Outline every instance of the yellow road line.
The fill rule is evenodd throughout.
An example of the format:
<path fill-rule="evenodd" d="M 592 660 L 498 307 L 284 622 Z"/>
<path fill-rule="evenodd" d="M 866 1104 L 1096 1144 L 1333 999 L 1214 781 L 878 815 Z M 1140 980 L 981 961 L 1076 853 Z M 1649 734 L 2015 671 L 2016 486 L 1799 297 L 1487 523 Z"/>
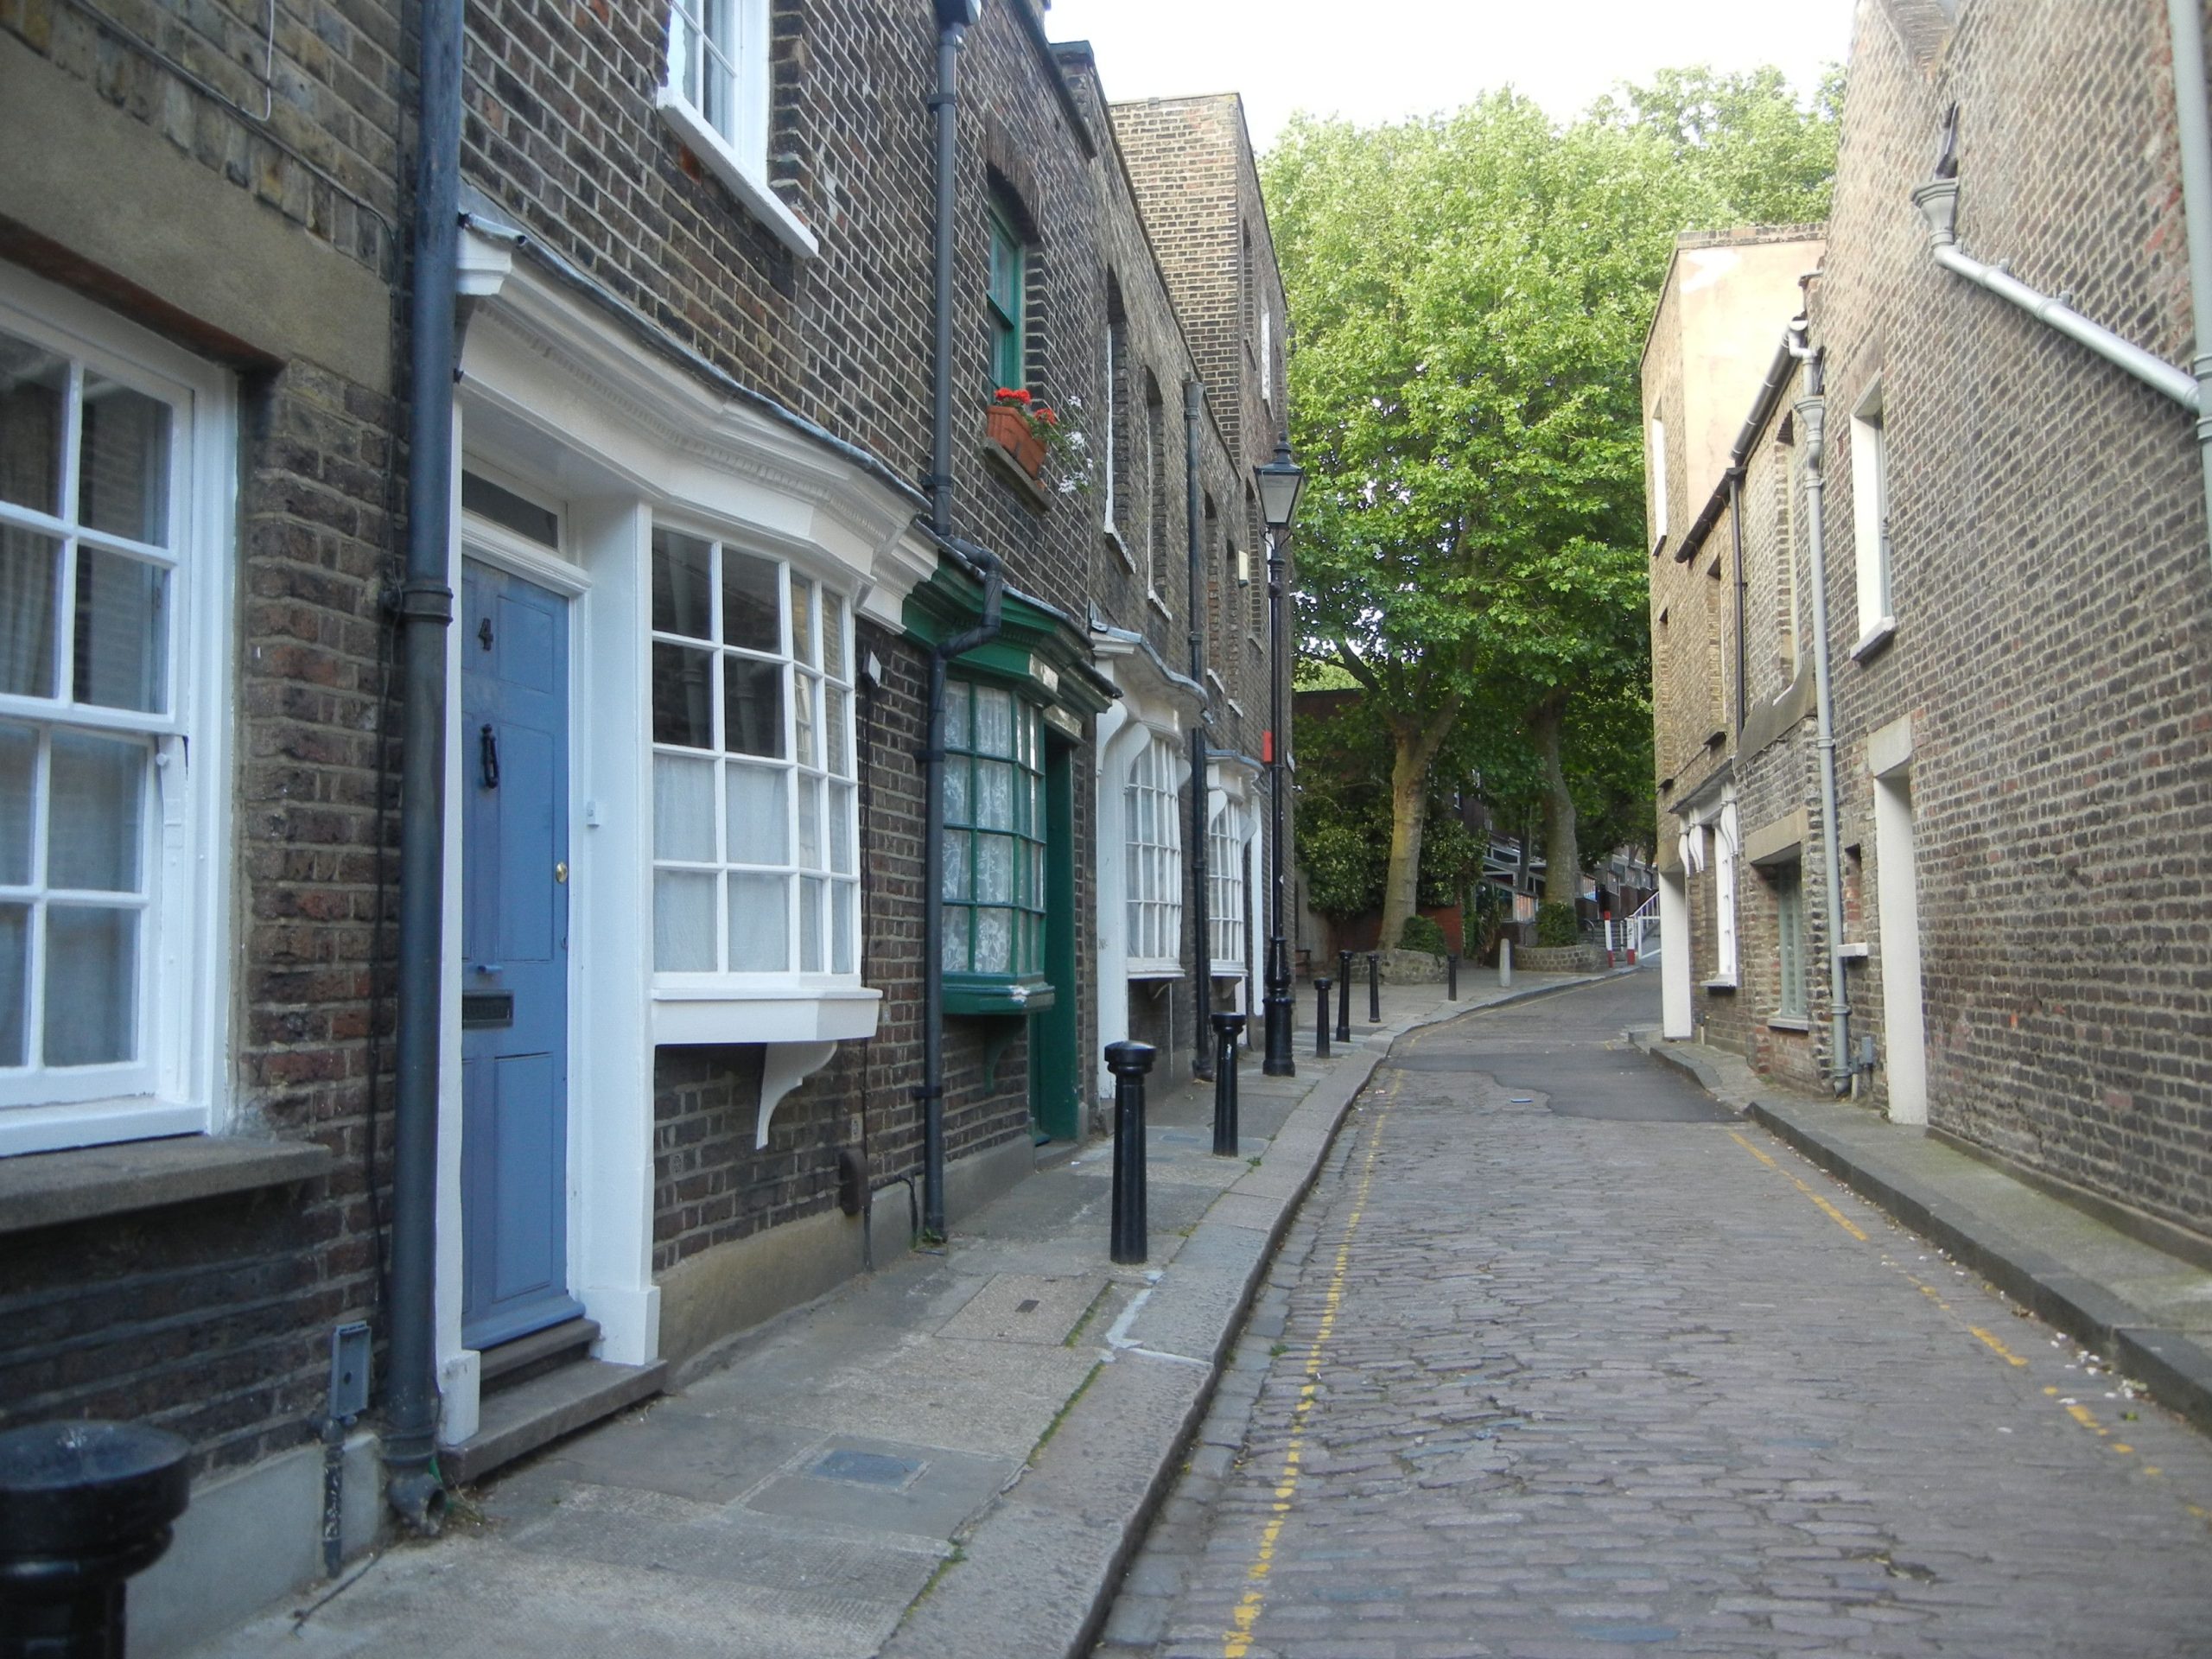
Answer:
<path fill-rule="evenodd" d="M 1734 1140 L 1755 1158 L 1769 1167 L 1777 1167 L 1773 1158 L 1740 1134 L 1732 1130 L 1731 1136 Z"/>
<path fill-rule="evenodd" d="M 2028 1360 L 2012 1352 L 2000 1339 L 1989 1331 L 1979 1326 L 1968 1326 L 1970 1332 L 2013 1366 L 2024 1368 L 2029 1363 Z"/>
<path fill-rule="evenodd" d="M 1248 1571 L 1249 1586 L 1232 1614 L 1233 1629 L 1224 1635 L 1223 1659 L 1244 1659 L 1249 1652 L 1279 1540 L 1300 1484 L 1307 1415 L 1314 1403 L 1322 1360 L 1344 1298 L 1344 1281 L 1353 1242 L 1367 1207 L 1384 1122 L 1398 1095 L 1399 1079 L 1394 1077 L 1384 1093 L 1382 1110 L 1376 1115 L 1345 1230 L 1333 1262 L 1322 1317 L 1304 1360 L 1305 1379 L 1294 1414 L 1292 1432 L 1274 1489 L 1271 1516 Z"/>

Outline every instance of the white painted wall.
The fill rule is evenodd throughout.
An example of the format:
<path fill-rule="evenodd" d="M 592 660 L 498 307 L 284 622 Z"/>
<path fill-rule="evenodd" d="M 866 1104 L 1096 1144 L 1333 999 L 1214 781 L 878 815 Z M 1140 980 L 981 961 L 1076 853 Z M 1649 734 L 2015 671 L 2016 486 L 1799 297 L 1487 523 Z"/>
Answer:
<path fill-rule="evenodd" d="M 1686 873 L 1661 873 L 1658 877 L 1662 1005 L 1662 1035 L 1669 1039 L 1686 1039 L 1693 1036 L 1690 918 Z"/>
<path fill-rule="evenodd" d="M 1916 901 L 1916 865 L 1909 770 L 1902 768 L 1874 780 L 1873 796 L 1877 853 L 1877 895 L 1890 1119 L 1901 1123 L 1924 1124 L 1929 1117 L 1921 944 Z"/>

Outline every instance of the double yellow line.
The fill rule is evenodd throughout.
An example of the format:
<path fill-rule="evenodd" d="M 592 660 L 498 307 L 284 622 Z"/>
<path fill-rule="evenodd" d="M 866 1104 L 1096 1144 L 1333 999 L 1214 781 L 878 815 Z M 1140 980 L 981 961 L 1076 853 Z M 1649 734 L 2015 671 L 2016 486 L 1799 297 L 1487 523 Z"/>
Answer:
<path fill-rule="evenodd" d="M 1368 1147 L 1355 1190 L 1352 1207 L 1335 1257 L 1320 1320 L 1304 1360 L 1304 1378 L 1294 1413 L 1291 1433 L 1274 1490 L 1272 1513 L 1248 1573 L 1249 1586 L 1232 1615 L 1232 1629 L 1224 1635 L 1223 1659 L 1245 1659 L 1252 1646 L 1254 1629 L 1263 1605 L 1277 1544 L 1300 1484 L 1309 1414 L 1315 1403 L 1323 1356 L 1334 1331 L 1344 1293 L 1344 1283 L 1353 1244 L 1368 1205 L 1383 1126 L 1397 1096 L 1401 1079 L 1395 1076 L 1384 1092 L 1382 1109 L 1370 1128 Z"/>

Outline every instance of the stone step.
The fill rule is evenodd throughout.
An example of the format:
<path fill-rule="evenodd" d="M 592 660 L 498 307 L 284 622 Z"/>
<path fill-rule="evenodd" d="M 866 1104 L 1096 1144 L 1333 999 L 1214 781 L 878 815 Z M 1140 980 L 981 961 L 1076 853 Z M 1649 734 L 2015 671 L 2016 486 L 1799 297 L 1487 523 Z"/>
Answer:
<path fill-rule="evenodd" d="M 664 1389 L 668 1370 L 666 1361 L 636 1366 L 586 1358 L 485 1396 L 481 1401 L 479 1432 L 463 1443 L 439 1449 L 439 1468 L 448 1485 L 467 1484 L 563 1436 L 575 1432 Z"/>
<path fill-rule="evenodd" d="M 581 1316 L 485 1350 L 480 1356 L 480 1386 L 486 1392 L 529 1381 L 529 1376 L 553 1368 L 550 1362 L 586 1358 L 601 1330 L 596 1321 Z"/>

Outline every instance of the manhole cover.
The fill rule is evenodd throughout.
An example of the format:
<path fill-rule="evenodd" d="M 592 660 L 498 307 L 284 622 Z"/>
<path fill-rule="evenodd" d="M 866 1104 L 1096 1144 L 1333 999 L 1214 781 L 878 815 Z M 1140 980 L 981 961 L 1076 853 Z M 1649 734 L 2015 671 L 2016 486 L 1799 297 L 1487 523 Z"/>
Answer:
<path fill-rule="evenodd" d="M 921 1461 L 849 1449 L 830 1451 L 807 1471 L 813 1478 L 890 1489 L 902 1488 L 920 1473 L 924 1465 Z"/>

